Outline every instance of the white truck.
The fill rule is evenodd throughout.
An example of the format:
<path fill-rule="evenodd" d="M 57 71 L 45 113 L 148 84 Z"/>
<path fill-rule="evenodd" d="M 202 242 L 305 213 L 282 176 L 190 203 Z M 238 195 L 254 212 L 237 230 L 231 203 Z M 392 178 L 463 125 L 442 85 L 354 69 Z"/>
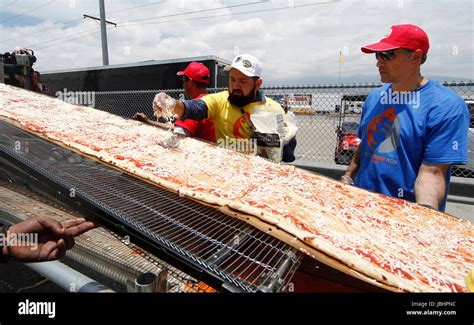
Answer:
<path fill-rule="evenodd" d="M 362 113 L 363 102 L 359 101 L 357 102 L 350 102 L 348 106 L 348 113 L 353 113 L 358 114 Z"/>

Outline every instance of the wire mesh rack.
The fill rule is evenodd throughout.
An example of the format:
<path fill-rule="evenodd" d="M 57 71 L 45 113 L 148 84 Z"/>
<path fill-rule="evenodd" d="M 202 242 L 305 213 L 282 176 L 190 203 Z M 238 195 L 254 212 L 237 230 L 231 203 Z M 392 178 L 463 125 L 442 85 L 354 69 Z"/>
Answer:
<path fill-rule="evenodd" d="M 44 140 L 36 137 L 5 122 L 0 122 L 0 156 L 38 178 L 54 185 L 54 196 L 69 200 L 75 208 L 82 205 L 88 205 L 97 209 L 112 222 L 118 222 L 133 230 L 148 241 L 178 258 L 184 260 L 213 278 L 214 283 L 221 281 L 223 290 L 253 292 L 260 291 L 269 292 L 285 290 L 301 259 L 302 254 L 290 246 L 237 219 L 228 216 L 210 206 L 206 206 L 101 164 L 93 160 Z M 23 146 L 15 146 L 19 141 Z"/>

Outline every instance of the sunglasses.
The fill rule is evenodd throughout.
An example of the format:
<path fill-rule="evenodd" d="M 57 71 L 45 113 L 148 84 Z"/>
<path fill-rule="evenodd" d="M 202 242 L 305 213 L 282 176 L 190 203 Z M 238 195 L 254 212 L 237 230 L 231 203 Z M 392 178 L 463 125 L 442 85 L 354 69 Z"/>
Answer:
<path fill-rule="evenodd" d="M 190 78 L 184 75 L 181 77 L 181 78 L 183 82 L 188 81 Z"/>
<path fill-rule="evenodd" d="M 375 56 L 377 60 L 381 59 L 384 61 L 390 61 L 395 59 L 397 54 L 397 53 L 406 52 L 414 52 L 410 50 L 400 50 L 399 52 L 395 52 L 395 50 L 391 50 L 387 51 L 376 52 L 375 55 Z"/>

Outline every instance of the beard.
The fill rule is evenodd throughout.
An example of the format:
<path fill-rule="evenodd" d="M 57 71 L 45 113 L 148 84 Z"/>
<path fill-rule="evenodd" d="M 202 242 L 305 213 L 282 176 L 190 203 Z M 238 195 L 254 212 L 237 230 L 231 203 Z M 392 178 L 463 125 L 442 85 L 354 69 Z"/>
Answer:
<path fill-rule="evenodd" d="M 236 93 L 235 91 L 231 93 L 229 88 L 228 91 L 229 93 L 228 100 L 231 104 L 236 106 L 239 107 L 243 107 L 254 101 L 256 97 L 256 85 L 254 85 L 254 86 L 250 92 L 246 96 L 241 93 Z"/>

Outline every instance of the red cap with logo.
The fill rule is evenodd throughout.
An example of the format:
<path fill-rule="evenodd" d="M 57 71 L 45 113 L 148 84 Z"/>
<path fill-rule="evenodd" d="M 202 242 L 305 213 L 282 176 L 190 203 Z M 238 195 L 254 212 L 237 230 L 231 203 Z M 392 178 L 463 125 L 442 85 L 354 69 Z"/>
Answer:
<path fill-rule="evenodd" d="M 416 50 L 420 49 L 425 55 L 429 49 L 429 41 L 428 36 L 424 30 L 417 26 L 409 24 L 405 24 L 403 25 L 396 25 L 392 26 L 390 35 L 376 43 L 365 46 L 361 48 L 362 52 L 367 53 L 372 53 L 392 50 L 400 48 L 412 50 Z"/>
<path fill-rule="evenodd" d="M 203 83 L 208 84 L 210 80 L 210 74 L 209 70 L 204 64 L 196 62 L 191 62 L 185 69 L 184 71 L 180 71 L 176 74 L 179 76 L 185 75 L 187 77 L 195 81 Z"/>

